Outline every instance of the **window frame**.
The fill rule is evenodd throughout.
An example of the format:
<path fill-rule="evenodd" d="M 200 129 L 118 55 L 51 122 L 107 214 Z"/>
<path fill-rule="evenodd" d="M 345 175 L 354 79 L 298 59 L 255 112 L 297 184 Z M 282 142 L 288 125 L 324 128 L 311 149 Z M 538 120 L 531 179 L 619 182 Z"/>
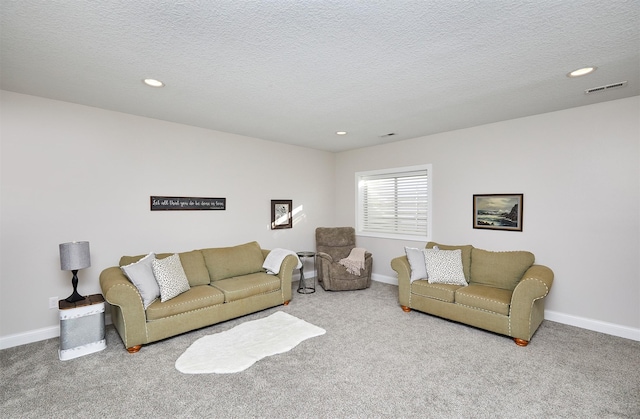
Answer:
<path fill-rule="evenodd" d="M 433 189 L 432 185 L 433 173 L 432 163 L 419 165 L 355 172 L 356 201 L 356 235 L 361 236 L 401 240 L 422 241 L 430 241 L 432 236 L 433 200 Z M 389 231 L 384 232 L 378 231 L 368 231 L 364 230 L 363 210 L 364 204 L 364 192 L 362 184 L 368 178 L 374 177 L 389 178 L 389 179 L 401 177 L 412 172 L 420 172 L 426 171 L 427 202 L 426 203 L 426 231 L 424 235 L 420 234 L 414 234 L 396 233 Z"/>

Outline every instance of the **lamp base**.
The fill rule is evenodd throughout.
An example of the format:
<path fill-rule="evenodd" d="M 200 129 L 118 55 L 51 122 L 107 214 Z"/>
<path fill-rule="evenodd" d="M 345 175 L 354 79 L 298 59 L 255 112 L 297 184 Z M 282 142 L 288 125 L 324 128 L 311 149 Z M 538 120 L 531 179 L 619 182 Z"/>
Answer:
<path fill-rule="evenodd" d="M 71 295 L 67 298 L 64 300 L 70 303 L 74 303 L 85 299 L 85 297 L 80 295 L 77 291 L 78 290 L 74 290 L 73 294 Z"/>
<path fill-rule="evenodd" d="M 73 293 L 69 297 L 64 300 L 68 302 L 72 303 L 86 299 L 77 292 L 77 289 L 78 281 L 77 274 L 78 270 L 72 270 L 73 277 L 72 280 L 72 284 L 74 289 Z"/>

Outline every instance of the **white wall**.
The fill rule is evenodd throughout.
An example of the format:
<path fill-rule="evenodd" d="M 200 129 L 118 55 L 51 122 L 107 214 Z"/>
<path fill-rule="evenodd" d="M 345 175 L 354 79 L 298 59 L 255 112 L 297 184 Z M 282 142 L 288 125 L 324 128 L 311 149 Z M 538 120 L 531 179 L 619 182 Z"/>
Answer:
<path fill-rule="evenodd" d="M 71 293 L 70 273 L 59 270 L 58 243 L 74 240 L 90 240 L 92 267 L 79 272 L 81 294 L 99 293 L 98 275 L 104 267 L 115 265 L 121 255 L 233 245 L 256 240 L 265 248 L 284 247 L 296 250 L 314 249 L 314 231 L 317 226 L 355 225 L 355 171 L 431 163 L 434 170 L 434 239 L 446 243 L 470 244 L 490 250 L 526 249 L 536 253 L 537 262 L 551 266 L 557 277 L 547 303 L 547 318 L 632 338 L 640 335 L 640 97 L 631 98 L 335 154 L 2 91 L 0 95 L 0 147 L 1 161 L 0 234 L 0 347 L 52 336 L 58 324 L 57 311 L 48 309 L 49 296 L 64 298 Z M 476 193 L 524 193 L 524 231 L 520 233 L 472 229 L 472 195 Z M 149 212 L 150 195 L 227 197 L 227 211 Z M 408 245 L 421 247 L 424 243 L 359 237 L 359 243 L 374 253 L 374 279 L 393 282 L 395 275 L 388 263 Z M 292 199 L 299 210 L 293 230 L 269 230 L 270 199 Z"/>
<path fill-rule="evenodd" d="M 265 248 L 283 247 L 295 250 L 313 250 L 315 246 L 315 227 L 333 222 L 333 184 L 334 154 L 255 139 L 3 91 L 1 97 L 1 214 L 0 339 L 40 330 L 54 330 L 58 323 L 57 310 L 48 309 L 49 297 L 65 298 L 71 294 L 71 273 L 60 270 L 58 244 L 74 240 L 89 240 L 91 247 L 91 268 L 79 271 L 79 292 L 84 295 L 100 292 L 98 277 L 103 268 L 117 264 L 120 256 L 156 252 L 186 251 L 198 248 L 234 245 L 256 240 Z M 223 211 L 149 211 L 150 195 L 210 197 L 227 198 L 227 209 Z M 270 230 L 270 199 L 292 199 L 297 211 L 293 229 Z"/>
<path fill-rule="evenodd" d="M 489 250 L 531 250 L 536 256 L 537 263 L 548 265 L 555 273 L 555 282 L 546 303 L 547 318 L 640 340 L 640 96 L 598 104 L 340 153 L 336 160 L 336 225 L 355 225 L 355 172 L 360 171 L 431 163 L 433 167 L 434 197 L 433 218 L 433 240 L 449 244 L 469 244 Z M 472 195 L 486 193 L 524 193 L 523 233 L 472 229 Z M 396 276 L 390 267 L 390 259 L 403 254 L 404 245 L 423 247 L 425 243 L 358 237 L 358 243 L 374 253 L 374 272 L 380 280 L 395 280 Z"/>

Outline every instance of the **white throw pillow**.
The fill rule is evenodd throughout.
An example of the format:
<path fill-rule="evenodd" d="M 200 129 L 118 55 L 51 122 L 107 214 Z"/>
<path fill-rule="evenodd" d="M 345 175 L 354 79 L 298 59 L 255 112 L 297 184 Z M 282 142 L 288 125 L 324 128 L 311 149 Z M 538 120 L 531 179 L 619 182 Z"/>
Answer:
<path fill-rule="evenodd" d="M 461 253 L 461 249 L 451 250 L 446 250 L 424 249 L 426 268 L 429 274 L 428 283 L 437 283 L 459 285 L 465 286 L 468 285 L 464 276 Z"/>
<path fill-rule="evenodd" d="M 152 264 L 155 259 L 155 254 L 152 252 L 136 262 L 122 267 L 120 268 L 138 290 L 141 296 L 145 310 L 146 310 L 148 306 L 160 296 L 160 290 L 153 272 Z"/>
<path fill-rule="evenodd" d="M 425 255 L 422 249 L 407 247 L 405 247 L 405 253 L 411 268 L 410 283 L 416 280 L 425 279 L 428 277 L 425 261 Z"/>
<path fill-rule="evenodd" d="M 165 302 L 189 290 L 190 288 L 189 283 L 183 268 L 178 254 L 174 254 L 164 259 L 155 259 L 153 262 L 153 270 L 160 289 L 160 294 L 161 302 Z"/>

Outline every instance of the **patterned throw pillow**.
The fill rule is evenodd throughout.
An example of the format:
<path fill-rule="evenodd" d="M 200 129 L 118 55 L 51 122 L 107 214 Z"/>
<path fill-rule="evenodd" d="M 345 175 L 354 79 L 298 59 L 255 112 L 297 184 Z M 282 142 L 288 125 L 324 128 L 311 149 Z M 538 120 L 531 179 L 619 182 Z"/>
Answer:
<path fill-rule="evenodd" d="M 155 259 L 155 254 L 152 252 L 147 255 L 138 261 L 125 266 L 122 266 L 121 269 L 138 290 L 142 299 L 145 310 L 146 310 L 148 306 L 160 296 L 160 290 L 153 272 L 152 264 Z"/>
<path fill-rule="evenodd" d="M 462 254 L 460 249 L 454 250 L 446 250 L 424 249 L 426 268 L 429 275 L 428 279 L 429 283 L 439 283 L 466 286 L 467 284 L 463 271 L 462 260 Z"/>
<path fill-rule="evenodd" d="M 153 270 L 160 289 L 160 294 L 161 302 L 165 302 L 189 290 L 190 288 L 189 283 L 183 268 L 178 253 L 163 259 L 155 259 L 153 262 Z"/>
<path fill-rule="evenodd" d="M 417 248 L 405 247 L 405 253 L 411 268 L 410 283 L 416 280 L 425 279 L 427 278 L 427 273 L 425 261 L 425 256 L 422 250 Z"/>

